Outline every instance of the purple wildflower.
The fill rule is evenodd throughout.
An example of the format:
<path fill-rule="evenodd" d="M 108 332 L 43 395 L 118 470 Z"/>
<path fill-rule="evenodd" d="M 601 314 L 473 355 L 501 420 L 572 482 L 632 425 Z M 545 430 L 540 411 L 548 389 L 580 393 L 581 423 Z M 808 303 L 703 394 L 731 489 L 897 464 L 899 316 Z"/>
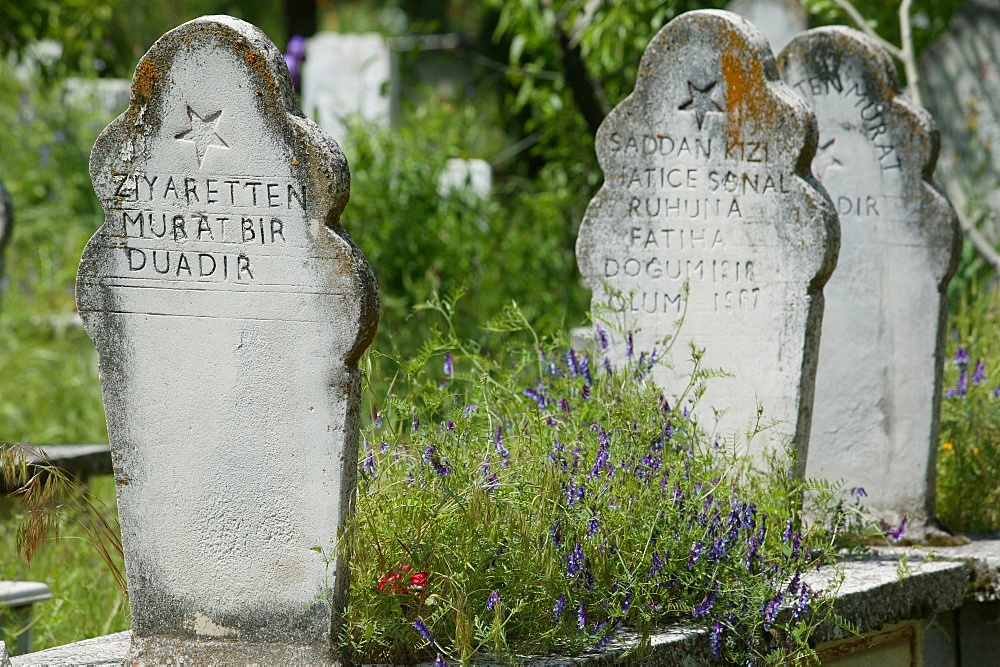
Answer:
<path fill-rule="evenodd" d="M 412 416 L 412 420 L 411 424 L 413 432 L 417 431 L 420 427 L 420 423 L 418 415 L 415 411 Z"/>
<path fill-rule="evenodd" d="M 500 600 L 500 594 L 498 590 L 493 590 L 490 595 L 487 601 L 486 610 L 493 611 L 496 605 Z"/>
<path fill-rule="evenodd" d="M 445 375 L 449 377 L 453 376 L 454 372 L 454 365 L 452 356 L 450 351 L 445 353 L 443 363 L 443 371 Z"/>
<path fill-rule="evenodd" d="M 792 523 L 791 519 L 786 519 L 786 525 L 785 530 L 782 536 L 783 542 L 787 543 L 791 540 L 792 534 Z"/>
<path fill-rule="evenodd" d="M 594 537 L 597 533 L 599 529 L 599 520 L 595 515 L 590 521 L 588 527 L 588 537 Z"/>
<path fill-rule="evenodd" d="M 569 555 L 566 573 L 567 577 L 572 578 L 578 575 L 584 569 L 585 563 L 585 557 L 580 543 L 576 542 L 573 549 Z"/>
<path fill-rule="evenodd" d="M 605 357 L 603 360 L 602 365 L 607 375 L 613 375 L 613 369 L 609 358 Z"/>
<path fill-rule="evenodd" d="M 390 447 L 387 441 L 383 441 L 380 446 L 380 453 L 384 455 L 385 454 L 386 454 L 390 451 Z"/>
<path fill-rule="evenodd" d="M 435 644 L 435 640 L 422 619 L 418 617 L 412 625 L 423 638 L 430 644 Z"/>
<path fill-rule="evenodd" d="M 722 656 L 722 635 L 723 627 L 720 622 L 717 620 L 713 622 L 709 640 L 711 650 L 714 656 L 718 661 Z"/>
<path fill-rule="evenodd" d="M 883 519 L 880 523 L 882 529 L 892 541 L 899 541 L 906 532 L 906 524 L 908 519 L 908 515 L 904 515 L 898 527 L 894 528 Z"/>
<path fill-rule="evenodd" d="M 970 356 L 965 348 L 959 347 L 955 354 L 954 361 L 954 365 L 961 367 L 967 366 L 970 360 Z"/>
<path fill-rule="evenodd" d="M 972 380 L 973 385 L 977 386 L 981 384 L 986 378 L 985 368 L 983 360 L 977 360 Z"/>
<path fill-rule="evenodd" d="M 373 449 L 369 449 L 362 463 L 361 468 L 362 473 L 367 476 L 372 478 L 376 477 L 376 471 L 374 453 Z"/>
<path fill-rule="evenodd" d="M 658 552 L 654 551 L 651 558 L 651 567 L 649 571 L 648 578 L 652 578 L 657 575 L 661 573 L 663 566 L 662 561 Z"/>
<path fill-rule="evenodd" d="M 692 611 L 692 617 L 697 618 L 706 615 L 710 612 L 714 604 L 716 597 L 716 591 L 713 589 L 706 594 L 702 602 L 695 606 Z"/>
<path fill-rule="evenodd" d="M 867 497 L 868 495 L 866 491 L 863 487 L 857 487 L 852 489 L 852 495 L 856 498 L 860 499 L 862 497 Z"/>
<path fill-rule="evenodd" d="M 451 474 L 451 470 L 447 465 L 447 459 L 439 455 L 434 445 L 428 445 L 423 455 L 424 460 L 432 465 L 436 474 L 442 477 Z"/>
<path fill-rule="evenodd" d="M 566 606 L 566 599 L 565 595 L 560 595 L 553 607 L 553 617 L 552 624 L 557 625 L 561 622 Z"/>
<path fill-rule="evenodd" d="M 581 369 L 574 349 L 570 348 L 566 354 L 567 365 L 571 372 L 571 377 L 579 377 L 581 374 Z"/>
<path fill-rule="evenodd" d="M 582 400 L 588 400 L 590 396 L 590 388 L 588 384 L 583 384 L 581 388 L 580 395 Z"/>
<path fill-rule="evenodd" d="M 634 354 L 633 335 L 631 331 L 627 335 L 626 350 L 626 354 L 627 358 L 631 358 Z"/>
<path fill-rule="evenodd" d="M 566 398 L 562 398 L 559 402 L 560 411 L 561 409 L 565 413 L 569 414 L 571 411 L 569 403 Z"/>
<path fill-rule="evenodd" d="M 703 550 L 703 548 L 700 542 L 694 542 L 691 547 L 689 556 L 688 565 L 689 570 L 693 568 L 694 564 L 696 564 L 700 558 Z"/>
<path fill-rule="evenodd" d="M 293 35 L 289 40 L 286 48 L 286 52 L 283 57 L 292 79 L 294 85 L 297 90 L 300 86 L 301 82 L 301 68 L 303 63 L 306 58 L 306 41 L 304 37 L 300 35 Z"/>
<path fill-rule="evenodd" d="M 558 521 L 550 527 L 550 537 L 555 547 L 559 547 L 562 541 L 560 527 L 560 525 Z"/>
<path fill-rule="evenodd" d="M 584 354 L 580 364 L 581 370 L 582 375 L 586 381 L 587 385 L 593 384 L 593 380 L 590 368 L 590 358 L 589 354 Z"/>
<path fill-rule="evenodd" d="M 546 403 L 545 397 L 540 393 L 534 389 L 528 388 L 523 391 L 523 395 L 535 401 L 538 405 L 540 409 L 544 410 Z"/>
<path fill-rule="evenodd" d="M 503 425 L 498 425 L 494 438 L 495 449 L 500 455 L 502 459 L 501 466 L 506 467 L 509 463 L 509 452 L 505 447 L 503 443 Z"/>
<path fill-rule="evenodd" d="M 784 597 L 782 593 L 778 593 L 760 608 L 760 612 L 763 618 L 765 627 L 771 626 L 776 618 Z"/>
<path fill-rule="evenodd" d="M 966 367 L 962 367 L 955 387 L 948 390 L 946 393 L 947 398 L 963 397 L 967 394 L 968 388 L 968 376 Z"/>
<path fill-rule="evenodd" d="M 621 606 L 621 611 L 623 615 L 627 614 L 631 605 L 633 598 L 633 594 L 630 592 L 628 592 L 625 597 L 622 601 Z"/>
<path fill-rule="evenodd" d="M 586 610 L 584 605 L 582 601 L 581 601 L 578 608 L 577 615 L 577 621 L 579 629 L 584 629 L 586 626 Z"/>
<path fill-rule="evenodd" d="M 609 346 L 609 342 L 608 338 L 607 333 L 603 327 L 599 325 L 596 326 L 596 331 L 603 350 L 607 350 Z"/>
<path fill-rule="evenodd" d="M 793 607 L 793 618 L 798 619 L 803 614 L 808 613 L 810 608 L 811 592 L 807 584 L 802 584 L 800 590 L 800 594 Z"/>
<path fill-rule="evenodd" d="M 448 663 L 440 653 L 438 653 L 435 659 L 434 663 L 435 667 L 448 667 Z"/>

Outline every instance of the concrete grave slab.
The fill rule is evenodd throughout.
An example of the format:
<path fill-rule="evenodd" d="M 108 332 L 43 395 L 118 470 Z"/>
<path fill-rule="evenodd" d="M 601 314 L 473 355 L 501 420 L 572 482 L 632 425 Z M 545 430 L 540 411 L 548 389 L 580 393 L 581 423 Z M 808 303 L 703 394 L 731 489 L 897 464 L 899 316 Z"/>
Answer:
<path fill-rule="evenodd" d="M 904 515 L 910 515 L 908 538 L 917 539 L 932 515 L 946 316 L 946 287 L 957 266 L 961 236 L 953 210 L 929 180 L 937 157 L 938 137 L 931 115 L 901 95 L 893 62 L 881 46 L 860 32 L 838 26 L 807 31 L 791 42 L 779 59 L 783 77 L 815 110 L 820 130 L 820 148 L 812 167 L 836 204 L 843 232 L 839 267 L 828 282 L 807 475 L 845 481 L 847 487 L 863 487 L 868 495 L 860 500 L 896 525 Z"/>
<path fill-rule="evenodd" d="M 733 13 L 696 10 L 673 20 L 652 39 L 641 60 L 635 91 L 606 118 L 595 140 L 605 182 L 586 211 L 577 242 L 577 261 L 593 292 L 593 312 L 633 332 L 631 344 L 621 332 L 611 334 L 609 354 L 613 360 L 664 349 L 664 341 L 675 334 L 677 321 L 685 320 L 672 346 L 674 369 L 658 364 L 652 376 L 675 399 L 685 389 L 692 366 L 688 361 L 691 342 L 706 349 L 702 366 L 725 369 L 732 376 L 712 379 L 698 409 L 703 427 L 726 435 L 753 430 L 760 402 L 766 419 L 780 422 L 755 440 L 754 450 L 791 441 L 803 462 L 807 443 L 824 284 L 835 264 L 840 233 L 833 207 L 808 170 L 816 147 L 816 123 L 804 103 L 780 81 L 772 54 L 761 32 Z"/>
<path fill-rule="evenodd" d="M 106 219 L 85 249 L 77 280 L 77 304 L 87 331 L 97 347 L 119 507 L 132 618 L 130 663 L 332 663 L 331 642 L 347 593 L 346 565 L 331 552 L 355 490 L 360 379 L 356 361 L 375 333 L 378 308 L 377 286 L 368 264 L 338 221 L 349 195 L 349 169 L 338 144 L 300 113 L 281 52 L 257 28 L 229 16 L 208 16 L 185 24 L 164 35 L 138 63 L 128 109 L 99 136 L 91 156 L 91 176 Z"/>

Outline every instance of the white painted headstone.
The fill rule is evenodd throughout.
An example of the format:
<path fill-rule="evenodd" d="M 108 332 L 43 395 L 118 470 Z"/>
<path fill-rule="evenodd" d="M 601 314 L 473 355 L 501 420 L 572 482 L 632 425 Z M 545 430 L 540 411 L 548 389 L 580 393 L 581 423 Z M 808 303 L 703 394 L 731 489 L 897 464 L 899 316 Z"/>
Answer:
<path fill-rule="evenodd" d="M 302 71 L 302 88 L 303 110 L 337 140 L 344 141 L 347 133 L 345 122 L 349 116 L 358 115 L 366 121 L 384 125 L 390 123 L 392 106 L 392 58 L 389 44 L 381 35 L 373 33 L 347 34 L 325 32 L 308 39 L 307 54 Z"/>
<path fill-rule="evenodd" d="M 702 425 L 712 430 L 711 408 L 723 411 L 717 431 L 726 435 L 752 428 L 760 401 L 767 419 L 781 420 L 756 446 L 791 439 L 804 461 L 822 305 L 822 287 L 835 264 L 840 232 L 832 206 L 808 172 L 816 141 L 815 121 L 803 102 L 781 82 L 764 36 L 746 21 L 728 12 L 696 11 L 673 20 L 655 36 L 643 55 L 634 92 L 604 120 L 595 142 L 606 181 L 591 203 L 581 226 L 576 250 L 580 268 L 593 290 L 592 305 L 596 315 L 623 322 L 633 333 L 634 354 L 664 349 L 664 338 L 673 335 L 679 318 L 685 318 L 673 348 L 674 370 L 659 364 L 653 378 L 673 396 L 684 389 L 691 366 L 686 362 L 690 341 L 706 349 L 703 365 L 731 372 L 732 377 L 711 379 L 700 407 Z M 630 345 L 620 334 L 611 341 L 611 356 L 621 359 Z"/>
<path fill-rule="evenodd" d="M 100 355 L 101 380 L 115 472 L 133 627 L 129 662 L 211 664 L 324 664 L 332 662 L 331 641 L 347 592 L 346 564 L 330 552 L 355 490 L 360 385 L 356 360 L 371 340 L 377 324 L 378 295 L 371 269 L 338 221 L 349 195 L 349 168 L 338 145 L 299 112 L 283 56 L 259 29 L 232 17 L 212 16 L 187 23 L 162 36 L 137 65 L 129 108 L 101 134 L 91 155 L 91 178 L 107 217 L 85 249 L 77 281 L 77 306 Z"/>
<path fill-rule="evenodd" d="M 492 185 L 492 170 L 489 163 L 481 159 L 450 158 L 446 161 L 444 169 L 438 178 L 438 194 L 444 199 L 456 191 L 465 191 L 476 197 L 485 198 L 490 196 Z"/>
<path fill-rule="evenodd" d="M 880 45 L 859 32 L 837 26 L 807 31 L 791 42 L 779 59 L 784 79 L 815 109 L 820 131 L 819 150 L 812 167 L 837 206 L 842 228 L 840 263 L 825 289 L 826 301 L 807 474 L 845 481 L 847 487 L 864 487 L 867 504 L 897 523 L 908 514 L 913 538 L 932 515 L 946 311 L 945 290 L 959 259 L 960 235 L 953 209 L 929 181 L 937 154 L 938 136 L 930 114 L 901 95 L 893 61 Z"/>
<path fill-rule="evenodd" d="M 794 36 L 808 28 L 809 13 L 799 0 L 734 0 L 727 5 L 726 9 L 743 17 L 758 27 L 765 35 L 775 53 L 782 49 Z"/>

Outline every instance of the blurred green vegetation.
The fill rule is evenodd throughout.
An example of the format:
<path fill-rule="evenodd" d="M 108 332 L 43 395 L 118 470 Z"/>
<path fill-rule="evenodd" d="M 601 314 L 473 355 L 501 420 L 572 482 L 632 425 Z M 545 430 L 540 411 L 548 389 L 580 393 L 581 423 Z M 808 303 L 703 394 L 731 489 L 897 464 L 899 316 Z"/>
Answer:
<path fill-rule="evenodd" d="M 57 529 L 41 545 L 29 565 L 19 556 L 20 544 L 18 527 L 25 524 L 26 511 L 19 498 L 0 498 L 0 579 L 45 582 L 51 590 L 52 599 L 32 606 L 33 638 L 32 649 L 38 650 L 74 641 L 129 629 L 128 606 L 117 587 L 114 576 L 98 551 L 93 547 L 81 526 L 79 515 L 64 510 L 75 502 L 72 497 L 67 497 L 53 516 Z M 91 478 L 87 486 L 91 504 L 102 508 L 110 521 L 117 525 L 114 480 L 110 475 Z M 5 641 L 8 651 L 14 651 L 16 635 L 24 628 L 10 613 L 0 610 L 0 639 Z M 124 565 L 117 559 L 118 568 Z"/>

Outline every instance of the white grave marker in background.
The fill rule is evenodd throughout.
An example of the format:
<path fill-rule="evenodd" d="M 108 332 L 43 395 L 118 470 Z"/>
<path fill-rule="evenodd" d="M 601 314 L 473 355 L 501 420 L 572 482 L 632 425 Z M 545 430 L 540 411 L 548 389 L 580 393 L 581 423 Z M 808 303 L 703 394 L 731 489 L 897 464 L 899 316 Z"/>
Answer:
<path fill-rule="evenodd" d="M 331 641 L 346 600 L 346 564 L 329 552 L 355 492 L 360 381 L 356 361 L 375 333 L 378 307 L 377 286 L 368 264 L 338 222 L 349 193 L 349 168 L 337 144 L 298 111 L 283 57 L 261 31 L 237 19 L 213 15 L 187 23 L 162 36 L 137 65 L 129 108 L 97 140 L 91 158 L 91 178 L 105 211 L 105 222 L 85 248 L 77 283 L 78 308 L 100 354 L 101 380 L 114 465 L 133 625 L 129 662 L 319 664 L 332 662 Z"/>
<path fill-rule="evenodd" d="M 388 41 L 378 33 L 346 34 L 323 32 L 308 39 L 306 59 L 302 71 L 302 110 L 338 141 L 345 141 L 347 133 L 345 122 L 348 117 L 356 114 L 366 121 L 388 125 L 391 119 L 393 101 L 392 97 L 393 67 L 391 50 Z"/>

